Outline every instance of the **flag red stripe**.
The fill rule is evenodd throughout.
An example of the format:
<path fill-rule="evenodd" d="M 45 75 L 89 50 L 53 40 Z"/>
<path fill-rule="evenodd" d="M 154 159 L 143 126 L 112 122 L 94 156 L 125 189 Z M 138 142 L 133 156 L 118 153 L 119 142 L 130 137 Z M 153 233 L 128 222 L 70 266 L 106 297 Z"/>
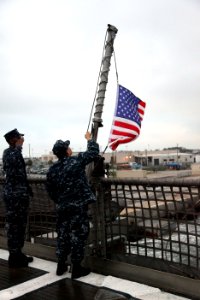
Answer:
<path fill-rule="evenodd" d="M 125 122 L 123 122 L 115 120 L 113 125 L 119 127 L 125 128 L 131 130 L 133 130 L 138 132 L 141 130 L 136 126 L 132 125 Z"/>
<path fill-rule="evenodd" d="M 117 144 L 117 142 L 122 143 L 126 143 L 128 141 L 132 141 L 133 139 L 129 137 L 130 138 L 125 138 L 117 140 L 115 139 L 111 139 L 110 141 L 111 143 L 115 141 L 116 141 Z M 114 143 L 113 144 L 114 146 Z"/>
<path fill-rule="evenodd" d="M 118 145 L 127 143 L 132 141 L 134 139 L 128 138 L 121 140 L 117 140 L 113 139 L 113 141 L 111 138 L 110 142 L 111 144 L 114 140 L 116 142 L 114 143 L 110 146 L 113 151 L 116 150 L 117 146 L 118 148 Z"/>
<path fill-rule="evenodd" d="M 112 133 L 112 135 L 116 135 L 124 137 L 124 136 L 134 138 L 137 134 L 130 133 L 126 132 L 124 132 L 117 130 L 113 130 Z"/>
<path fill-rule="evenodd" d="M 138 108 L 138 113 L 142 115 L 143 116 L 144 115 L 144 111 L 142 109 Z"/>
<path fill-rule="evenodd" d="M 139 105 L 143 106 L 145 108 L 146 107 L 146 103 L 141 100 L 140 99 Z"/>

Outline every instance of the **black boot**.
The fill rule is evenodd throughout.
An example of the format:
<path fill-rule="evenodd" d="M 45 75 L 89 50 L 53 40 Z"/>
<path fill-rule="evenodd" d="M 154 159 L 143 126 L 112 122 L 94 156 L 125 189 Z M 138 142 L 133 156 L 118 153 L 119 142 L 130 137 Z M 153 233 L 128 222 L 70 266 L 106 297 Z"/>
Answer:
<path fill-rule="evenodd" d="M 58 262 L 57 267 L 56 274 L 59 276 L 63 275 L 68 269 L 68 265 L 65 261 L 61 260 L 59 261 Z"/>
<path fill-rule="evenodd" d="M 89 268 L 82 267 L 80 263 L 73 263 L 72 269 L 72 273 L 71 278 L 74 279 L 84 276 L 88 275 L 91 271 Z"/>
<path fill-rule="evenodd" d="M 9 255 L 8 262 L 9 268 L 15 268 L 28 267 L 28 261 L 22 257 L 21 257 L 19 253 L 12 253 Z"/>
<path fill-rule="evenodd" d="M 33 262 L 33 257 L 29 256 L 27 256 L 23 253 L 20 253 L 21 259 L 23 259 L 27 261 L 29 263 Z"/>

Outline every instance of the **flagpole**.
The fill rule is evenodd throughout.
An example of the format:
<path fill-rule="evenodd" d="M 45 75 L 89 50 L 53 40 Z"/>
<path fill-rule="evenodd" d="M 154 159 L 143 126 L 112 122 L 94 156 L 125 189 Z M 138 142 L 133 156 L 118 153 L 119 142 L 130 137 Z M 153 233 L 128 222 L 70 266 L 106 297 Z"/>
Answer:
<path fill-rule="evenodd" d="M 96 90 L 96 94 L 95 97 L 93 104 L 93 106 L 95 102 L 95 110 L 94 115 L 92 121 L 92 126 L 91 131 L 93 140 L 97 141 L 98 133 L 98 129 L 103 126 L 102 121 L 103 123 L 102 117 L 106 88 L 108 81 L 108 75 L 110 70 L 111 58 L 114 51 L 113 44 L 114 46 L 114 40 L 118 30 L 115 26 L 108 24 L 104 46 L 104 50 L 103 52 L 100 70 L 98 80 L 98 86 Z M 87 167 L 86 170 L 87 176 L 89 180 L 91 179 L 91 175 L 94 169 L 94 163 L 90 163 Z M 89 123 L 90 125 L 90 120 Z"/>
<path fill-rule="evenodd" d="M 114 50 L 113 46 L 115 37 L 117 33 L 117 28 L 109 24 L 108 25 L 107 34 L 107 38 L 105 44 L 104 55 L 102 59 L 102 60 L 99 83 L 98 88 L 96 99 L 95 111 L 94 114 L 92 128 L 92 136 L 95 141 L 97 141 L 98 133 L 98 129 L 103 126 L 102 121 L 102 115 L 104 103 L 106 88 L 108 81 L 108 76 L 110 68 L 110 63 L 112 55 Z"/>

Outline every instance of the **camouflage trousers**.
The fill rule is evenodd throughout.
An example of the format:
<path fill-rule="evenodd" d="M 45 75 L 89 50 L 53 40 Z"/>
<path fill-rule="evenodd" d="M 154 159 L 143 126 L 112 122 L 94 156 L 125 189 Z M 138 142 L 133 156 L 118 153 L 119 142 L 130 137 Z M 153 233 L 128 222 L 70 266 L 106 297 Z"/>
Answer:
<path fill-rule="evenodd" d="M 26 228 L 27 224 L 27 219 L 29 203 L 29 197 L 20 197 L 22 198 L 9 197 L 5 198 L 4 196 L 4 199 L 6 207 L 6 225 L 7 239 L 8 249 L 10 253 L 15 253 L 19 252 L 23 248 L 24 244 Z"/>
<path fill-rule="evenodd" d="M 57 242 L 57 248 L 56 252 L 58 260 L 67 260 L 67 256 L 71 253 L 71 261 L 72 263 L 76 262 L 80 262 L 84 258 L 85 244 L 89 234 L 89 220 L 87 210 L 79 212 L 76 213 L 68 211 L 69 212 L 59 212 L 57 215 L 57 235 L 58 233 Z"/>

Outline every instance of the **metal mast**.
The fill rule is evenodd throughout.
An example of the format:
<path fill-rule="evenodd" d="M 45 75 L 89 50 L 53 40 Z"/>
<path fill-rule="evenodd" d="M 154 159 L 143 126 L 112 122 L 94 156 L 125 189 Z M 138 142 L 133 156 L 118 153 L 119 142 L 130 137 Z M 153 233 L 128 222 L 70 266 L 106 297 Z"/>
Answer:
<path fill-rule="evenodd" d="M 95 111 L 94 113 L 92 129 L 92 135 L 94 140 L 97 141 L 98 132 L 98 128 L 103 126 L 102 123 L 102 116 L 104 101 L 106 88 L 108 80 L 108 75 L 110 68 L 110 63 L 114 48 L 113 47 L 115 37 L 117 32 L 117 28 L 109 24 L 108 25 L 107 34 L 107 38 L 105 44 L 104 54 L 102 60 L 100 74 L 99 84 L 96 99 Z"/>

